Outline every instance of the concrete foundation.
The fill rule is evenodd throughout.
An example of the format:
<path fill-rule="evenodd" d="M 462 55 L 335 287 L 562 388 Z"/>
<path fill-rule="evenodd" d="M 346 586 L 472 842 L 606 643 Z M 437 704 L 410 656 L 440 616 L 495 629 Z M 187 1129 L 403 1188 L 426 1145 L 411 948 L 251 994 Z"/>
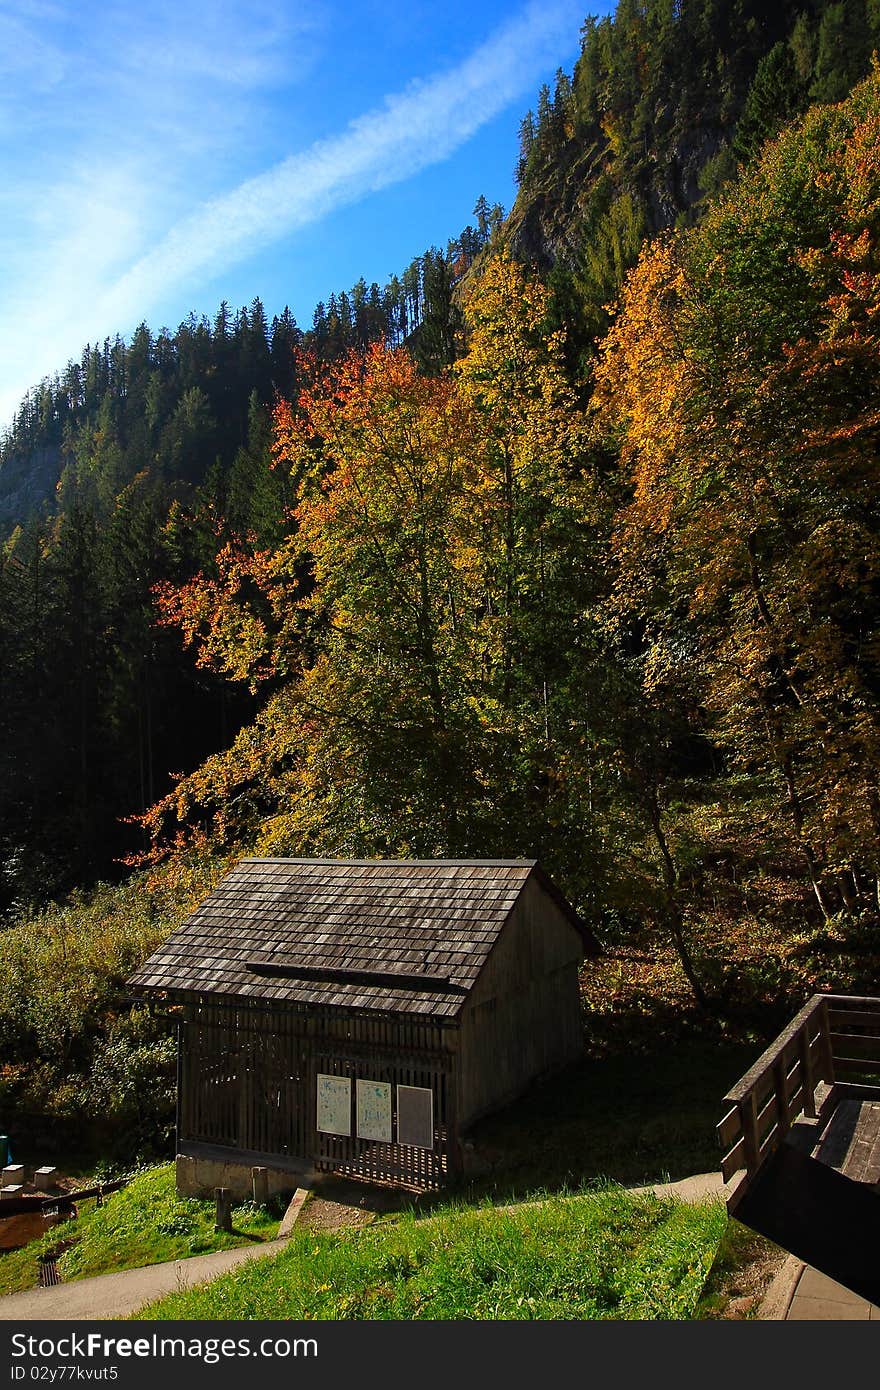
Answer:
<path fill-rule="evenodd" d="M 179 1195 L 212 1199 L 216 1188 L 221 1187 L 231 1190 L 235 1202 L 254 1199 L 256 1190 L 260 1194 L 258 1200 L 266 1201 L 277 1195 L 291 1196 L 299 1187 L 310 1184 L 314 1177 L 314 1170 L 306 1166 L 268 1167 L 264 1158 L 260 1163 L 250 1163 L 244 1158 L 230 1159 L 215 1153 L 194 1152 L 185 1154 L 180 1152 L 176 1158 L 176 1188 Z"/>

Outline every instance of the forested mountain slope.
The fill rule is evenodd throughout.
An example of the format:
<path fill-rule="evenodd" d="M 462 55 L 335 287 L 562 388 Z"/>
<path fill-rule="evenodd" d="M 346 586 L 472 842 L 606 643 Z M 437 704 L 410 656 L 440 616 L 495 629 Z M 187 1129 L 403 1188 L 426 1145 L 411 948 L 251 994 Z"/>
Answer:
<path fill-rule="evenodd" d="M 563 302 L 580 310 L 579 343 L 606 327 L 605 305 L 613 300 L 646 235 L 700 219 L 710 198 L 787 122 L 815 103 L 840 101 L 869 69 L 872 50 L 880 44 L 880 8 L 871 0 L 675 0 L 619 0 L 614 17 L 587 20 L 582 31 L 582 53 L 571 76 L 559 71 L 553 92 L 546 85 L 521 124 L 518 166 L 519 196 L 504 229 L 515 256 L 550 272 Z"/>
<path fill-rule="evenodd" d="M 581 180 L 574 148 L 545 164 L 526 151 L 520 200 L 509 220 L 478 202 L 475 226 L 382 292 L 359 286 L 323 306 L 305 335 L 286 315 L 268 329 L 261 306 L 94 352 L 27 402 L 14 428 L 17 452 L 57 450 L 64 469 L 52 506 L 11 530 L 0 566 L 0 845 L 6 930 L 0 936 L 0 1094 L 11 1106 L 83 1115 L 100 1094 L 141 1133 L 158 1122 L 150 1084 L 170 1057 L 154 1023 L 118 1002 L 126 972 L 241 853 L 540 857 L 609 950 L 584 979 L 593 1030 L 611 1013 L 650 1048 L 655 1027 L 747 1028 L 817 987 L 876 992 L 880 818 L 880 416 L 880 70 L 869 63 L 877 8 L 855 1 L 779 10 L 774 28 L 740 5 L 622 5 L 615 20 L 588 28 L 582 62 L 609 79 L 635 57 L 629 96 L 614 108 L 578 67 L 574 83 L 608 129 L 599 168 Z M 673 86 L 674 33 L 698 19 L 733 38 L 693 81 L 716 116 L 728 87 L 743 102 L 713 170 L 722 186 L 653 238 L 652 188 L 698 98 Z M 520 229 L 551 207 L 570 247 L 580 218 L 584 255 L 546 271 L 522 258 Z M 33 916 L 34 906 L 122 869 L 121 857 L 144 875 Z M 670 138 L 643 167 L 632 152 L 645 110 Z M 584 211 L 601 180 L 611 201 L 594 225 Z M 655 109 L 664 89 L 674 113 L 664 126 Z M 640 206 L 628 233 L 616 218 Z"/>
<path fill-rule="evenodd" d="M 381 290 L 361 283 L 317 306 L 312 327 L 303 334 L 287 311 L 269 324 L 259 299 L 233 315 L 224 303 L 212 322 L 192 316 L 172 334 L 139 327 L 130 343 L 107 340 L 28 395 L 0 447 L 0 598 L 0 658 L 5 696 L 0 715 L 0 911 L 119 870 L 118 859 L 141 843 L 140 833 L 119 818 L 144 810 L 169 786 L 169 773 L 192 767 L 233 736 L 253 702 L 193 666 L 175 637 L 156 628 L 153 587 L 161 581 L 182 581 L 210 564 L 230 535 L 246 534 L 264 542 L 278 537 L 292 495 L 287 474 L 271 467 L 271 409 L 276 398 L 292 398 L 298 389 L 296 349 L 304 346 L 326 361 L 376 340 L 407 344 L 426 369 L 441 368 L 452 360 L 460 314 L 452 299 L 455 282 L 497 231 L 503 212 L 479 199 L 475 222 L 441 252 L 432 248 Z"/>
<path fill-rule="evenodd" d="M 287 311 L 269 323 L 260 300 L 234 314 L 223 304 L 213 321 L 193 316 L 172 333 L 140 327 L 129 343 L 106 340 L 29 394 L 0 447 L 0 513 L 6 534 L 0 565 L 0 652 L 6 696 L 0 716 L 0 908 L 36 900 L 119 870 L 118 859 L 146 847 L 142 830 L 120 818 L 143 812 L 169 790 L 171 773 L 190 770 L 226 747 L 288 673 L 269 662 L 256 694 L 206 661 L 197 667 L 171 627 L 157 623 L 156 593 L 183 593 L 196 580 L 248 595 L 261 625 L 271 624 L 254 578 L 240 579 L 241 558 L 289 543 L 290 510 L 305 504 L 308 479 L 279 454 L 272 408 L 318 382 L 320 373 L 295 355 L 303 347 L 327 365 L 376 343 L 408 348 L 425 382 L 438 380 L 471 351 L 479 326 L 472 318 L 489 258 L 506 244 L 518 262 L 549 268 L 549 293 L 523 333 L 547 352 L 540 390 L 571 390 L 582 409 L 588 402 L 607 311 L 648 234 L 677 221 L 699 221 L 708 201 L 788 118 L 816 100 L 838 100 L 867 69 L 879 22 L 874 0 L 806 0 L 769 7 L 746 0 L 622 0 L 613 19 L 585 23 L 581 59 L 523 122 L 518 203 L 508 219 L 480 198 L 471 225 L 442 252 L 433 248 L 382 288 L 361 283 L 317 306 L 311 327 L 302 332 Z M 550 729 L 558 672 L 591 664 L 567 649 L 569 623 L 588 649 L 594 638 L 575 622 L 575 606 L 604 588 L 585 558 L 601 545 L 630 485 L 618 465 L 619 435 L 582 418 L 571 444 L 572 469 L 587 467 L 593 485 L 594 535 L 585 539 L 574 592 L 564 594 L 547 630 L 537 731 Z M 540 839 L 531 803 L 544 808 L 546 770 L 512 811 L 517 843 Z M 483 785 L 485 836 L 505 836 L 508 823 L 490 779 Z M 548 507 L 546 467 L 537 462 L 521 485 L 533 512 Z M 480 779 L 468 753 L 452 755 L 457 776 Z M 418 803 L 433 817 L 434 775 L 426 773 Z M 540 540 L 545 592 L 553 592 L 545 537 Z M 687 758 L 705 759 L 701 739 L 686 735 Z M 513 518 L 506 565 L 513 565 L 520 522 Z M 507 654 L 506 698 L 512 698 L 514 654 Z M 576 816 L 570 833 L 573 863 L 581 835 Z M 311 577 L 314 557 L 304 554 L 297 562 Z M 480 407 L 487 416 L 501 408 L 492 396 Z M 592 771 L 589 797 L 597 798 L 600 772 Z M 575 525 L 564 507 L 552 524 Z M 481 656 L 490 665 L 495 629 Z M 502 739 L 492 756 L 505 767 Z"/>

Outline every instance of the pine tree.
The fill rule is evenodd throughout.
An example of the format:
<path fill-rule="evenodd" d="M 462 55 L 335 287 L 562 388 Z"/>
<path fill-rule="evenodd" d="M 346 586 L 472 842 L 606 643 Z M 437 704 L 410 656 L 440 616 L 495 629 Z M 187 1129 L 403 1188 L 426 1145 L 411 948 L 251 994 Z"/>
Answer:
<path fill-rule="evenodd" d="M 759 63 L 734 137 L 733 148 L 738 158 L 746 163 L 758 153 L 766 140 L 775 136 L 786 122 L 802 107 L 805 95 L 805 87 L 799 76 L 794 54 L 789 44 L 779 41 Z"/>

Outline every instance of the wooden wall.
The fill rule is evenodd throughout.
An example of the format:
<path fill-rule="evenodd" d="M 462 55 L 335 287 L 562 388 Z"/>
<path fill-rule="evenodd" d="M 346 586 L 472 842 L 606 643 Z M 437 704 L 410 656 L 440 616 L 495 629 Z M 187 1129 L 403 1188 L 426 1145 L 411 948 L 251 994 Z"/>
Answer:
<path fill-rule="evenodd" d="M 456 1030 L 442 1029 L 428 1020 L 352 1014 L 339 1009 L 309 1010 L 287 1006 L 275 1009 L 207 1004 L 187 1007 L 180 1038 L 180 1089 L 178 1150 L 192 1144 L 222 1147 L 232 1153 L 304 1160 L 319 1169 L 338 1171 L 370 1179 L 395 1180 L 417 1187 L 440 1187 L 458 1162 L 455 1087 L 452 1081 Z M 433 1094 L 434 1147 L 430 1150 L 319 1133 L 316 1124 L 316 1086 L 318 1073 L 389 1082 L 394 1100 L 397 1084 L 429 1088 Z"/>
<path fill-rule="evenodd" d="M 461 1014 L 458 1103 L 459 1126 L 463 1126 L 514 1098 L 536 1077 L 576 1059 L 583 1051 L 583 1030 L 577 973 L 584 953 L 581 935 L 536 881 L 528 881 Z"/>

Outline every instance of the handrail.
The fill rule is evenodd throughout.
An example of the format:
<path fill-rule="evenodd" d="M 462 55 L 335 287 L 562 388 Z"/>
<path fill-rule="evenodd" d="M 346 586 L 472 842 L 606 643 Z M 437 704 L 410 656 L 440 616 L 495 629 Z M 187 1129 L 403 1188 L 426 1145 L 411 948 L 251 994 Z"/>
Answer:
<path fill-rule="evenodd" d="M 750 1180 L 776 1149 L 799 1116 L 816 1118 L 821 1085 L 836 1086 L 836 1068 L 848 1073 L 880 1070 L 880 997 L 815 994 L 723 1099 L 727 1110 L 716 1130 L 724 1153 L 721 1168 L 725 1182 L 742 1169 Z"/>
<path fill-rule="evenodd" d="M 784 1049 L 810 1020 L 814 1014 L 820 1011 L 828 996 L 816 994 L 806 1003 L 791 1022 L 768 1047 L 734 1087 L 724 1096 L 724 1101 L 734 1105 L 744 1099 L 748 1092 L 770 1071 Z"/>

